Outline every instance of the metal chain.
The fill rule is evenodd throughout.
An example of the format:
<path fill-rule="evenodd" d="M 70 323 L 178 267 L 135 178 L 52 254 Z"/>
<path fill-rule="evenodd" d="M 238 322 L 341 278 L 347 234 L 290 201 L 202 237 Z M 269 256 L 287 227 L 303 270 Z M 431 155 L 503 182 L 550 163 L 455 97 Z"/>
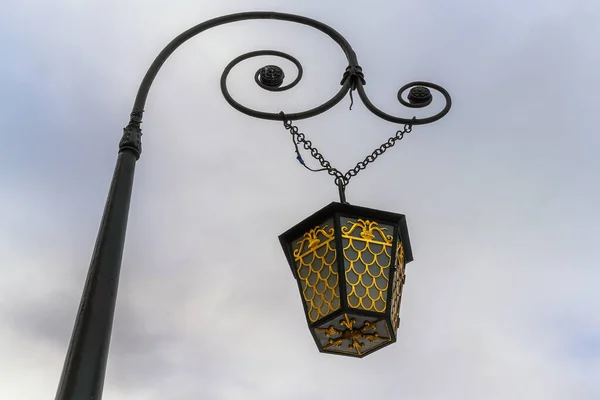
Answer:
<path fill-rule="evenodd" d="M 319 152 L 317 148 L 313 146 L 311 141 L 306 138 L 304 133 L 298 131 L 298 127 L 293 125 L 291 120 L 288 120 L 283 112 L 280 112 L 285 129 L 289 130 L 296 149 L 297 158 L 300 163 L 308 169 L 314 172 L 327 171 L 329 175 L 334 176 L 336 185 L 341 188 L 345 188 L 348 184 L 351 178 L 357 175 L 360 171 L 365 169 L 367 165 L 373 162 L 388 149 L 394 146 L 396 142 L 403 139 L 404 135 L 412 131 L 412 124 L 405 124 L 403 129 L 397 131 L 395 135 L 390 138 L 376 149 L 362 161 L 358 162 L 356 166 L 345 173 L 341 173 L 337 168 L 331 166 L 331 163 L 325 159 L 323 155 Z M 301 156 L 298 149 L 298 144 L 302 144 L 303 148 L 311 152 L 312 157 L 318 161 L 322 168 L 318 170 L 313 169 L 307 166 Z"/>
<path fill-rule="evenodd" d="M 326 160 L 316 147 L 313 146 L 310 140 L 306 139 L 305 134 L 299 131 L 297 126 L 292 125 L 292 121 L 287 119 L 284 113 L 280 112 L 283 119 L 284 127 L 289 130 L 296 149 L 297 158 L 300 163 L 308 169 L 314 172 L 327 171 L 330 176 L 335 176 L 336 184 L 342 183 L 343 184 L 345 180 L 344 175 L 336 168 L 332 167 L 330 162 Z M 298 148 L 298 144 L 302 144 L 304 148 L 310 152 L 313 158 L 319 162 L 322 168 L 319 170 L 312 169 L 306 165 L 299 152 Z"/>

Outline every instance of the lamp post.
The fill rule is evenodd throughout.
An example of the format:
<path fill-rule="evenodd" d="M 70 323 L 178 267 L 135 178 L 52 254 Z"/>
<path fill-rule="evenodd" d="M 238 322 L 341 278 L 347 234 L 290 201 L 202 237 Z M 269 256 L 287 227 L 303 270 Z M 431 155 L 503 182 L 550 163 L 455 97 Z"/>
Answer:
<path fill-rule="evenodd" d="M 407 107 L 418 108 L 428 106 L 433 98 L 430 89 L 440 92 L 445 100 L 445 107 L 435 115 L 425 118 L 405 118 L 393 116 L 378 109 L 369 99 L 364 88 L 366 83 L 355 53 L 347 40 L 331 27 L 312 19 L 296 15 L 273 12 L 245 12 L 215 18 L 194 26 L 173 39 L 158 55 L 142 80 L 127 124 L 120 141 L 116 164 L 75 323 L 56 396 L 56 400 L 101 400 L 102 394 L 136 162 L 142 153 L 141 128 L 143 110 L 152 83 L 167 58 L 187 40 L 212 27 L 248 19 L 274 19 L 306 25 L 321 31 L 337 43 L 346 56 L 348 65 L 342 77 L 340 90 L 331 99 L 310 110 L 290 113 L 272 113 L 254 110 L 239 103 L 230 94 L 227 87 L 227 75 L 236 64 L 248 58 L 265 55 L 278 56 L 292 61 L 298 70 L 296 79 L 283 87 L 284 71 L 276 65 L 267 65 L 255 73 L 255 82 L 264 89 L 271 91 L 286 91 L 300 82 L 303 68 L 295 58 L 285 53 L 269 50 L 254 51 L 237 57 L 224 70 L 220 82 L 222 92 L 227 102 L 237 110 L 250 116 L 267 120 L 282 121 L 291 134 L 300 163 L 310 170 L 300 155 L 299 145 L 308 150 L 326 172 L 334 177 L 339 190 L 340 202 L 331 204 L 279 237 L 299 287 L 310 329 L 320 351 L 361 357 L 394 341 L 398 325 L 398 312 L 406 262 L 413 260 L 404 215 L 351 206 L 345 199 L 345 189 L 350 179 L 399 140 L 415 126 L 436 121 L 448 113 L 451 103 L 450 95 L 440 86 L 426 82 L 411 82 L 398 91 L 398 100 Z M 354 91 L 373 114 L 392 123 L 403 124 L 404 128 L 345 174 L 332 166 L 292 122 L 318 115 L 330 109 Z"/>

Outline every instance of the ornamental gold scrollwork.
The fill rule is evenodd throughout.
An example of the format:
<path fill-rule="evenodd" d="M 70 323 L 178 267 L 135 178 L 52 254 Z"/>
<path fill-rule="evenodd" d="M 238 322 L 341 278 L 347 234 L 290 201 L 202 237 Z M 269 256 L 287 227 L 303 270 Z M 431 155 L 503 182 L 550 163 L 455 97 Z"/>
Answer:
<path fill-rule="evenodd" d="M 342 226 L 342 233 L 344 237 L 352 238 L 353 233 L 358 229 L 360 230 L 359 235 L 362 239 L 369 242 L 383 244 L 391 246 L 393 239 L 392 235 L 384 233 L 388 228 L 381 228 L 376 221 L 358 219 L 355 221 L 348 221 L 349 226 Z"/>
<path fill-rule="evenodd" d="M 307 306 L 307 315 L 310 322 L 314 322 L 340 308 L 340 300 L 336 259 L 335 239 L 334 228 L 324 224 L 324 227 L 317 226 L 304 234 L 302 238 L 296 244 L 293 254 L 296 264 L 298 277 L 302 290 L 302 295 Z"/>
<path fill-rule="evenodd" d="M 389 337 L 380 336 L 377 330 L 377 321 L 365 321 L 361 327 L 354 327 L 357 319 L 348 317 L 348 314 L 344 314 L 344 318 L 338 323 L 347 329 L 338 329 L 331 325 L 326 328 L 316 328 L 316 331 L 325 333 L 325 337 L 329 338 L 328 344 L 323 347 L 324 351 L 333 347 L 341 347 L 344 341 L 349 341 L 348 348 L 356 351 L 358 355 L 362 355 L 361 351 L 365 346 L 364 340 L 368 340 L 369 342 L 382 341 L 390 341 Z"/>
<path fill-rule="evenodd" d="M 389 272 L 391 260 L 390 250 L 393 242 L 393 236 L 385 232 L 388 228 L 382 227 L 375 221 L 358 219 L 354 221 L 350 220 L 341 228 L 345 265 L 345 272 L 347 287 L 347 300 L 350 307 L 363 309 L 368 311 L 385 312 L 387 304 L 386 298 L 389 285 Z"/>

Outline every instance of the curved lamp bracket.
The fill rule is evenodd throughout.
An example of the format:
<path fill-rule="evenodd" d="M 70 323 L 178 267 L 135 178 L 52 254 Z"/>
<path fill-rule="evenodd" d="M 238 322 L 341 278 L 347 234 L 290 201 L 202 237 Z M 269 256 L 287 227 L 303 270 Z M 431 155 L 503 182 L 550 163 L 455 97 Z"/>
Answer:
<path fill-rule="evenodd" d="M 452 104 L 449 93 L 442 87 L 433 83 L 417 81 L 405 85 L 398 91 L 398 99 L 401 104 L 410 108 L 424 108 L 432 102 L 433 96 L 430 89 L 440 92 L 445 100 L 445 107 L 438 113 L 426 118 L 400 117 L 387 114 L 373 104 L 367 95 L 364 87 L 366 83 L 362 69 L 359 65 L 356 54 L 346 39 L 334 29 L 319 21 L 298 15 L 273 12 L 256 11 L 232 14 L 208 20 L 189 29 L 172 40 L 158 55 L 146 73 L 140 85 L 133 107 L 130 119 L 120 143 L 120 151 L 131 151 L 139 158 L 141 151 L 141 124 L 143 111 L 150 88 L 161 67 L 172 53 L 189 39 L 208 29 L 225 24 L 244 20 L 259 19 L 271 19 L 292 22 L 312 27 L 324 33 L 337 43 L 345 55 L 348 63 L 348 67 L 342 77 L 340 90 L 330 99 L 312 109 L 284 114 L 289 120 L 297 120 L 309 118 L 320 114 L 330 109 L 337 104 L 348 94 L 356 90 L 365 107 L 378 117 L 393 123 L 418 125 L 427 124 L 438 120 L 448 113 Z M 243 54 L 230 62 L 222 73 L 220 83 L 223 95 L 228 103 L 237 110 L 252 117 L 269 120 L 284 121 L 282 114 L 255 110 L 238 103 L 228 91 L 227 78 L 231 70 L 240 62 L 249 58 L 267 55 L 280 57 L 291 61 L 297 68 L 296 79 L 283 87 L 284 71 L 276 65 L 268 65 L 255 72 L 255 82 L 262 88 L 269 91 L 283 91 L 291 89 L 299 83 L 302 78 L 303 69 L 299 61 L 291 55 L 276 50 L 260 50 Z M 409 90 L 406 101 L 402 95 Z"/>

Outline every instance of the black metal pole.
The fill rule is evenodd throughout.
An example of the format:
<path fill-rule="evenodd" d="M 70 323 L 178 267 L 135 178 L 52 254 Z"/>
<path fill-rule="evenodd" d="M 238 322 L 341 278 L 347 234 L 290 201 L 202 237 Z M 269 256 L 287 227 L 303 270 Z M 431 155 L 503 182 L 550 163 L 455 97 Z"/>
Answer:
<path fill-rule="evenodd" d="M 130 124 L 125 128 L 114 172 L 82 296 L 55 400 L 100 400 L 102 396 L 103 386 L 113 321 L 123 251 L 136 162 L 141 152 L 141 131 L 138 123 L 133 115 Z"/>

